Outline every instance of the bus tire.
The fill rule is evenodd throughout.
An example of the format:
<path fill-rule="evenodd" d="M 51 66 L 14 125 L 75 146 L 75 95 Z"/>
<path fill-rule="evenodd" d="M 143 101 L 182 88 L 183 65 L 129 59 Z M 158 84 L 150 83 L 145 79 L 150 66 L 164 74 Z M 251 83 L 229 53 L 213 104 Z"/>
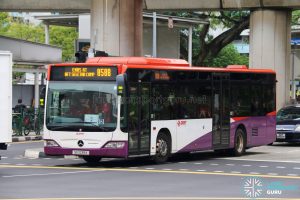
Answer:
<path fill-rule="evenodd" d="M 166 162 L 168 159 L 170 155 L 171 151 L 171 141 L 170 137 L 168 137 L 165 133 L 161 133 L 157 136 L 156 145 L 156 155 L 154 156 L 154 160 L 157 164 Z"/>
<path fill-rule="evenodd" d="M 234 149 L 232 149 L 232 152 L 233 156 L 240 156 L 244 154 L 245 153 L 246 145 L 246 135 L 245 131 L 241 128 L 239 128 L 236 130 L 234 144 Z"/>
<path fill-rule="evenodd" d="M 84 156 L 82 157 L 84 161 L 85 161 L 89 164 L 97 164 L 102 158 L 99 156 Z"/>

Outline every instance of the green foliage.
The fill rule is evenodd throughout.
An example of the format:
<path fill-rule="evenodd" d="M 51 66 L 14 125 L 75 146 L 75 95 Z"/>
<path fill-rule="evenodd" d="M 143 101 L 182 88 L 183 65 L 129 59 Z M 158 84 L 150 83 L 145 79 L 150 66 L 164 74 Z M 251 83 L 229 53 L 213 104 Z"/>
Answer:
<path fill-rule="evenodd" d="M 74 60 L 75 44 L 75 40 L 79 37 L 75 28 L 67 27 L 54 26 L 50 26 L 50 44 L 53 45 L 60 47 L 63 49 L 62 55 L 64 61 L 72 61 Z"/>
<path fill-rule="evenodd" d="M 23 21 L 22 18 L 13 18 L 8 15 L 8 13 L 0 12 L 0 35 L 39 43 L 45 43 L 45 36 L 44 29 L 43 25 L 36 25 Z M 75 41 L 78 37 L 77 33 L 76 28 L 64 27 L 54 26 L 50 26 L 50 45 L 54 45 L 62 48 L 62 57 L 63 61 L 70 61 L 74 60 L 75 45 Z"/>
<path fill-rule="evenodd" d="M 218 57 L 206 59 L 204 63 L 205 66 L 220 67 L 225 67 L 229 65 L 244 65 L 248 66 L 249 64 L 249 60 L 248 56 L 244 55 L 240 55 L 234 46 L 235 45 L 230 44 L 223 48 L 217 56 Z"/>
<path fill-rule="evenodd" d="M 292 12 L 292 25 L 300 25 L 300 18 L 299 20 L 300 16 L 300 10 L 296 10 Z"/>

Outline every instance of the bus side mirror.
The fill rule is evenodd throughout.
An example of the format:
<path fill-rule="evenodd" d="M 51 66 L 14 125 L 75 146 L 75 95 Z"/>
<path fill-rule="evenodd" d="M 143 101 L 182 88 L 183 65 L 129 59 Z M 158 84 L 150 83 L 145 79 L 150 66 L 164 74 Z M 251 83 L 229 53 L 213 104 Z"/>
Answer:
<path fill-rule="evenodd" d="M 126 75 L 124 74 L 119 74 L 121 75 L 117 75 L 116 79 L 117 87 L 117 94 L 121 96 L 124 96 L 125 94 L 125 90 L 126 84 L 125 86 Z"/>

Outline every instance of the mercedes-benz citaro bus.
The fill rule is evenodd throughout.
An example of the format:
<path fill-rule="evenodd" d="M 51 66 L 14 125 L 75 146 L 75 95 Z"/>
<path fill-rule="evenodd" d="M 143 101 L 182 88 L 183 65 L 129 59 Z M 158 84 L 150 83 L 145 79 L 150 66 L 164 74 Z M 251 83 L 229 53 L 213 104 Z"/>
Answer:
<path fill-rule="evenodd" d="M 47 155 L 76 155 L 81 157 L 87 162 L 92 163 L 99 162 L 102 157 L 127 158 L 139 156 L 150 156 L 157 162 L 165 162 L 172 154 L 205 150 L 212 150 L 226 152 L 239 156 L 244 154 L 246 148 L 270 144 L 276 140 L 276 109 L 275 104 L 276 76 L 274 71 L 266 69 L 249 69 L 245 66 L 229 66 L 225 68 L 191 67 L 185 60 L 135 57 L 96 57 L 88 59 L 85 63 L 75 63 L 57 64 L 49 66 L 48 73 L 44 135 L 45 143 L 44 150 Z"/>

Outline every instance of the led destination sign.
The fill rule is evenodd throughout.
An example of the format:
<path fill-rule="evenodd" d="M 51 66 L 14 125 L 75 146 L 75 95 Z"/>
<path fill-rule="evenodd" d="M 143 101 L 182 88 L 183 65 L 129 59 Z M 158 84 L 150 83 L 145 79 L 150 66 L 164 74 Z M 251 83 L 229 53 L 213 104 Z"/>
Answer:
<path fill-rule="evenodd" d="M 50 80 L 63 81 L 74 80 L 78 81 L 83 80 L 97 81 L 98 80 L 116 80 L 117 72 L 117 68 L 115 67 L 109 67 L 89 66 L 75 66 L 73 67 L 69 66 L 55 67 L 55 66 L 51 68 Z"/>

